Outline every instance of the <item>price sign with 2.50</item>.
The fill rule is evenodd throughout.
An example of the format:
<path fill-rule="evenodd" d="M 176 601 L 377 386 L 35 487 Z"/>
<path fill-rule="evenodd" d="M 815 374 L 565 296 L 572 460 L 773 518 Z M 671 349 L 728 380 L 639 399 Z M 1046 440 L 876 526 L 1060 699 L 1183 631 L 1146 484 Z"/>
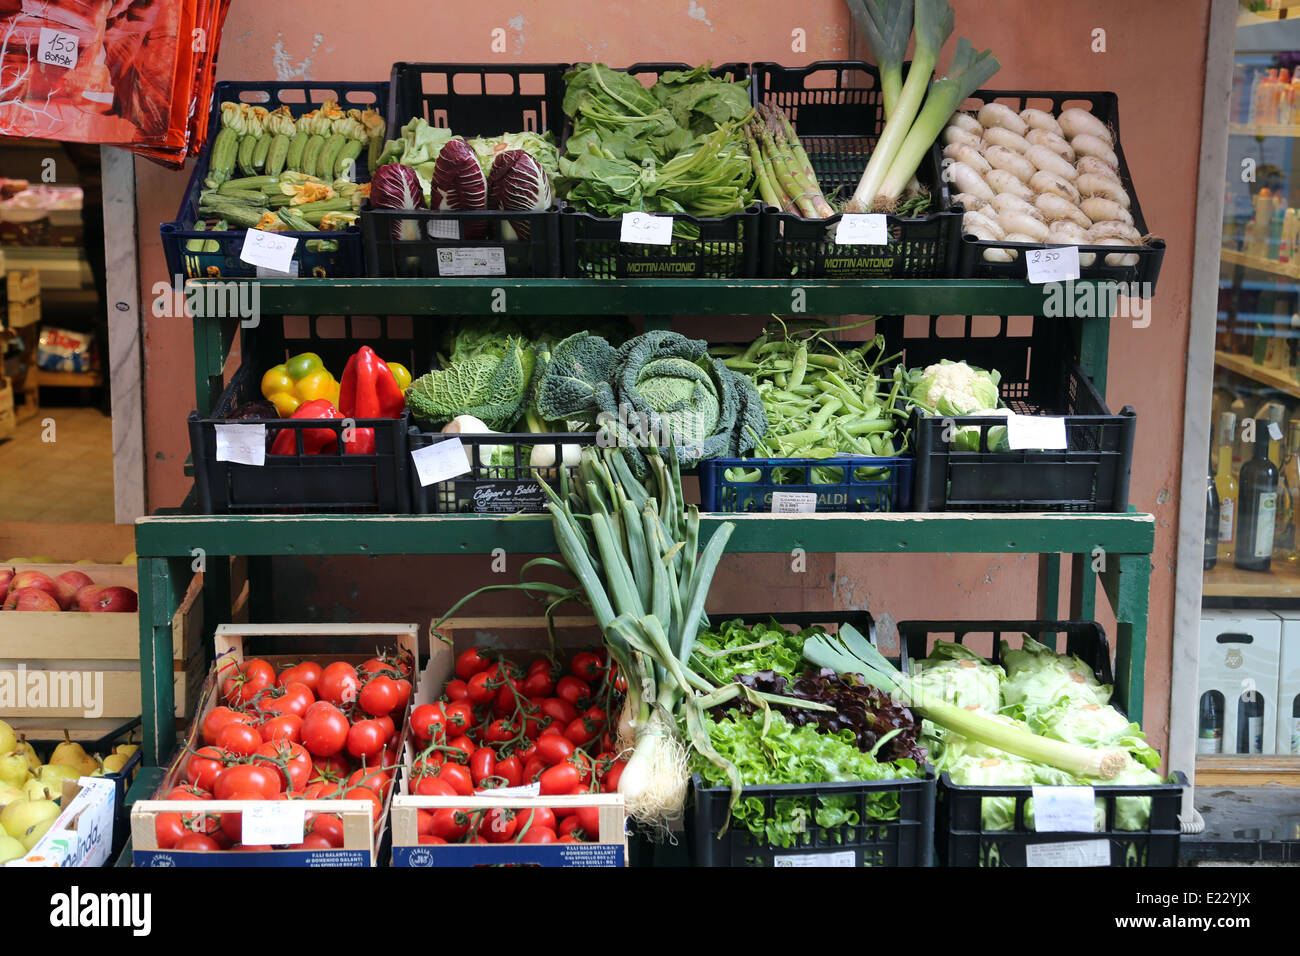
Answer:
<path fill-rule="evenodd" d="M 1037 284 L 1077 280 L 1080 276 L 1079 255 L 1077 246 L 1061 246 L 1028 250 L 1026 254 L 1027 276 L 1029 282 Z"/>

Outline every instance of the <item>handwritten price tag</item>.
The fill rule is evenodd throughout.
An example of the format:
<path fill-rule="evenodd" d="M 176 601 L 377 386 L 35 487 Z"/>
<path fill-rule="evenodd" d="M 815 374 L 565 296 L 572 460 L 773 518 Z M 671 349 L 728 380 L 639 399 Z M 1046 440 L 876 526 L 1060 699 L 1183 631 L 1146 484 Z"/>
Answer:
<path fill-rule="evenodd" d="M 1030 250 L 1026 253 L 1027 275 L 1029 283 L 1038 284 L 1076 280 L 1080 277 L 1079 255 L 1078 246 L 1062 246 Z"/>
<path fill-rule="evenodd" d="M 427 487 L 471 472 L 472 468 L 466 451 L 459 437 L 434 442 L 434 444 L 411 451 L 411 458 L 416 467 L 417 475 L 422 487 Z"/>
<path fill-rule="evenodd" d="M 1281 430 L 1277 423 L 1270 421 L 1268 428 L 1268 434 L 1270 439 L 1274 441 L 1281 441 L 1283 437 Z"/>
<path fill-rule="evenodd" d="M 296 238 L 250 228 L 246 231 L 240 258 L 244 262 L 289 275 L 292 265 L 292 258 L 295 251 L 297 242 Z"/>
<path fill-rule="evenodd" d="M 773 492 L 772 497 L 771 513 L 778 514 L 805 513 L 814 513 L 816 508 L 817 495 L 813 493 L 779 492 Z"/>
<path fill-rule="evenodd" d="M 1094 788 L 1087 786 L 1047 786 L 1033 785 L 1033 791 L 1035 831 L 1040 832 L 1094 832 Z"/>
<path fill-rule="evenodd" d="M 242 810 L 242 842 L 249 845 L 277 845 L 301 843 L 304 839 L 305 810 L 294 807 L 287 801 L 272 803 L 251 802 L 248 810 Z"/>
<path fill-rule="evenodd" d="M 266 445 L 266 426 L 261 424 L 216 424 L 216 460 L 262 467 L 265 463 Z"/>
<path fill-rule="evenodd" d="M 1038 450 L 1062 450 L 1068 447 L 1064 417 L 1017 415 L 1008 415 L 1007 438 L 1008 446 L 1013 450 L 1031 449 Z"/>
<path fill-rule="evenodd" d="M 629 212 L 622 215 L 620 231 L 620 241 L 624 243 L 634 243 L 664 245 L 669 245 L 672 240 L 672 218 L 667 216 L 656 216 L 639 212 Z"/>
<path fill-rule="evenodd" d="M 887 219 L 884 214 L 844 214 L 836 228 L 835 240 L 836 244 L 869 245 L 887 245 L 889 241 Z"/>
<path fill-rule="evenodd" d="M 68 69 L 75 67 L 78 61 L 79 41 L 76 35 L 41 27 L 37 55 L 38 63 L 57 66 Z"/>

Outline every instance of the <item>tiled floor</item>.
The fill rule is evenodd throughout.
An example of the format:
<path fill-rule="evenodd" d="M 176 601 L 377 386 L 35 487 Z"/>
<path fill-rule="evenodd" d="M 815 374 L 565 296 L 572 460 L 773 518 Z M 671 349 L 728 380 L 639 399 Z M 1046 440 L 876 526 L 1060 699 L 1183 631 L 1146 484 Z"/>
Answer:
<path fill-rule="evenodd" d="M 94 408 L 42 408 L 36 416 L 20 424 L 14 438 L 0 442 L 0 520 L 64 522 L 113 522 L 114 516 L 111 419 Z"/>

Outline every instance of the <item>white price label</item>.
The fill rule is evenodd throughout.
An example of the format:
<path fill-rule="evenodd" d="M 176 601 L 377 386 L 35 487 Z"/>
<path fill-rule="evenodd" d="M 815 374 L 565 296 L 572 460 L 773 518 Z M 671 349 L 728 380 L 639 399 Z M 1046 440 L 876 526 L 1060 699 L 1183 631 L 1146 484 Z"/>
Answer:
<path fill-rule="evenodd" d="M 1109 867 L 1111 862 L 1110 847 L 1108 840 L 1086 840 L 1047 844 L 1026 845 L 1026 865 L 1030 867 Z"/>
<path fill-rule="evenodd" d="M 458 222 L 453 219 L 436 219 L 428 222 L 426 230 L 429 237 L 435 239 L 445 239 L 456 240 L 460 239 L 460 231 Z"/>
<path fill-rule="evenodd" d="M 504 249 L 500 247 L 488 248 L 438 248 L 437 253 L 437 265 L 439 275 L 445 277 L 470 276 L 506 276 L 506 267 Z"/>
<path fill-rule="evenodd" d="M 624 243 L 637 243 L 663 245 L 669 245 L 672 240 L 672 218 L 668 216 L 657 216 L 640 212 L 623 213 L 620 230 L 620 241 Z"/>
<path fill-rule="evenodd" d="M 290 262 L 290 270 L 286 273 L 277 271 L 263 266 L 256 266 L 256 274 L 257 278 L 274 278 L 291 277 L 296 278 L 300 275 L 299 261 L 295 259 Z"/>
<path fill-rule="evenodd" d="M 1027 278 L 1030 283 L 1039 284 L 1077 280 L 1080 276 L 1079 255 L 1078 246 L 1061 246 L 1029 250 L 1026 254 Z"/>
<path fill-rule="evenodd" d="M 1282 441 L 1283 435 L 1279 426 L 1276 422 L 1270 421 L 1268 428 L 1268 434 L 1271 440 L 1276 441 Z"/>
<path fill-rule="evenodd" d="M 292 258 L 297 244 L 296 238 L 251 228 L 246 231 L 240 256 L 241 260 L 255 266 L 260 266 L 287 275 L 291 269 Z"/>
<path fill-rule="evenodd" d="M 889 243 L 887 217 L 882 214 L 844 214 L 836 228 L 835 241 L 838 244 L 869 245 L 877 246 Z"/>
<path fill-rule="evenodd" d="M 482 795 L 490 797 L 521 798 L 540 797 L 540 781 L 520 786 L 486 790 Z"/>
<path fill-rule="evenodd" d="M 1095 797 L 1094 789 L 1089 786 L 1049 786 L 1033 785 L 1035 831 L 1040 832 L 1090 832 L 1096 830 L 1094 817 Z"/>
<path fill-rule="evenodd" d="M 772 492 L 772 498 L 771 513 L 778 514 L 805 513 L 814 513 L 816 509 L 817 494 L 813 493 L 779 492 Z"/>
<path fill-rule="evenodd" d="M 215 424 L 216 434 L 216 460 L 262 467 L 265 463 L 266 447 L 266 426 L 262 424 Z"/>
<path fill-rule="evenodd" d="M 411 458 L 416 467 L 418 478 L 422 487 L 427 487 L 471 472 L 472 468 L 466 451 L 459 437 L 438 441 L 424 448 L 416 449 L 411 452 Z"/>
<path fill-rule="evenodd" d="M 1064 417 L 1020 415 L 1013 414 L 1008 416 L 1007 433 L 1008 446 L 1013 450 L 1031 449 L 1040 450 L 1054 449 L 1061 450 L 1068 448 Z"/>
<path fill-rule="evenodd" d="M 47 65 L 53 65 L 68 69 L 75 67 L 78 60 L 79 41 L 76 35 L 41 27 L 37 55 L 38 62 Z"/>
<path fill-rule="evenodd" d="M 831 853 L 817 854 L 794 854 L 778 855 L 773 858 L 773 866 L 778 867 L 855 867 L 856 863 L 852 850 Z"/>
<path fill-rule="evenodd" d="M 305 811 L 288 801 L 252 803 L 248 809 L 241 811 L 242 816 L 241 825 L 242 843 L 249 845 L 276 845 L 303 843 L 305 827 Z"/>

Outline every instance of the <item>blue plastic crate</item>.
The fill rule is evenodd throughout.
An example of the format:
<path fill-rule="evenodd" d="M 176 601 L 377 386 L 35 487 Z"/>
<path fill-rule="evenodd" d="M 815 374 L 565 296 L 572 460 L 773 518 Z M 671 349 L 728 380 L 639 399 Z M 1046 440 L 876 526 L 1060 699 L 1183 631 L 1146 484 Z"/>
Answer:
<path fill-rule="evenodd" d="M 196 162 L 175 221 L 159 225 L 170 278 L 180 275 L 183 279 L 215 277 L 238 278 L 257 278 L 257 268 L 240 260 L 245 230 L 236 228 L 225 232 L 197 231 L 191 227 L 198 216 L 198 202 L 210 165 L 213 140 L 220 128 L 220 104 L 225 101 L 244 102 L 273 109 L 285 104 L 296 118 L 319 107 L 326 99 L 336 99 L 342 108 L 373 109 L 385 114 L 388 108 L 388 82 L 270 81 L 266 82 L 224 82 L 216 85 L 213 96 L 208 140 Z M 362 238 L 359 229 L 282 234 L 299 240 L 294 260 L 298 276 L 306 278 L 362 277 L 365 273 Z M 190 252 L 185 248 L 191 240 L 216 240 L 221 248 L 213 252 Z M 324 239 L 338 243 L 336 251 L 309 251 L 306 242 Z M 355 166 L 358 182 L 370 180 L 364 149 Z"/>
<path fill-rule="evenodd" d="M 772 512 L 773 492 L 816 494 L 816 512 L 854 512 L 911 511 L 914 458 L 910 455 L 892 457 L 838 456 L 823 459 L 735 458 L 706 460 L 698 464 L 702 509 L 711 512 Z M 813 468 L 842 468 L 839 482 L 813 483 Z M 756 481 L 736 481 L 727 477 L 726 471 L 731 468 L 758 469 L 760 473 Z M 858 469 L 871 468 L 872 474 L 858 476 Z"/>

